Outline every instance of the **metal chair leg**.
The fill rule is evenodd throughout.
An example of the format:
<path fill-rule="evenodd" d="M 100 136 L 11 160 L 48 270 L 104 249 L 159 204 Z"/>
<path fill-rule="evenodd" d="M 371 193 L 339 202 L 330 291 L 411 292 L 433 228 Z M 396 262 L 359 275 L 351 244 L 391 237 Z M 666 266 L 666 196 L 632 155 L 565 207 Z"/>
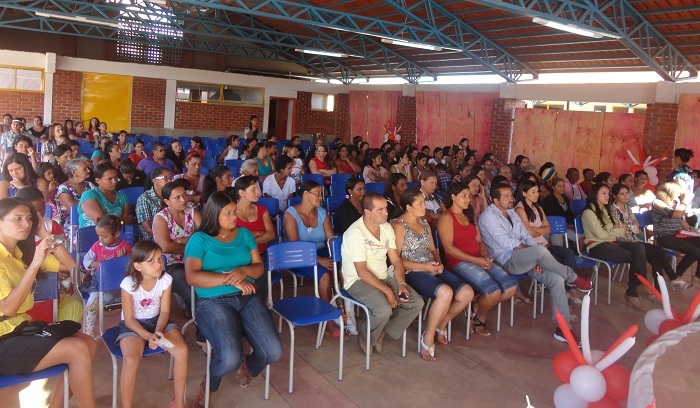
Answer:
<path fill-rule="evenodd" d="M 501 303 L 498 303 L 497 312 L 497 332 L 500 332 L 501 322 Z"/>

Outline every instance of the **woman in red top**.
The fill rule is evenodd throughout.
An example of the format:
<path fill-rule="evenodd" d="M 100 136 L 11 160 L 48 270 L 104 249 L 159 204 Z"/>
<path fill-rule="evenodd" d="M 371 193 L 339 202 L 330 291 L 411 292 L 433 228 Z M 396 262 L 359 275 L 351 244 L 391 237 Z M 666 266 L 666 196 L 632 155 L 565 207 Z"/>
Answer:
<path fill-rule="evenodd" d="M 480 295 L 472 317 L 473 321 L 470 331 L 483 336 L 491 335 L 486 326 L 488 311 L 499 303 L 508 300 L 516 294 L 517 280 L 494 263 L 481 239 L 478 229 L 474 222 L 474 211 L 471 205 L 471 193 L 467 184 L 457 182 L 450 185 L 447 190 L 445 204 L 449 209 L 440 215 L 437 228 L 445 252 L 446 268 L 469 284 Z"/>
<path fill-rule="evenodd" d="M 191 147 L 188 152 L 188 155 L 192 153 L 197 153 L 203 159 L 207 158 L 206 157 L 205 151 L 203 147 L 203 142 L 200 136 L 194 136 L 191 140 Z"/>
<path fill-rule="evenodd" d="M 357 176 L 361 171 L 360 167 L 353 159 L 349 157 L 349 151 L 348 147 L 344 145 L 340 145 L 338 148 L 338 156 L 335 160 L 336 167 L 339 173 L 348 173 Z"/>
<path fill-rule="evenodd" d="M 311 174 L 322 174 L 326 180 L 330 178 L 330 176 L 337 173 L 337 169 L 326 160 L 328 153 L 327 147 L 323 145 L 316 146 L 316 148 L 314 157 L 309 160 L 308 166 Z"/>
<path fill-rule="evenodd" d="M 267 243 L 276 238 L 275 229 L 270 216 L 266 208 L 262 205 L 256 203 L 262 195 L 257 177 L 253 176 L 245 176 L 237 179 L 234 188 L 234 198 L 237 202 L 236 211 L 237 220 L 235 224 L 239 227 L 244 227 L 251 232 L 258 246 L 258 250 L 262 254 L 266 251 Z"/>

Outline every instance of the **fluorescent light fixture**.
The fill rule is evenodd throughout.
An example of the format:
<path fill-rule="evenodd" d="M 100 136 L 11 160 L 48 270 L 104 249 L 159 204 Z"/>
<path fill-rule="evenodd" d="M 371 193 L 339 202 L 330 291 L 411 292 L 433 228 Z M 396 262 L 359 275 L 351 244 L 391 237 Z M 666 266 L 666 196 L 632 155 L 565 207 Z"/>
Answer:
<path fill-rule="evenodd" d="M 344 54 L 335 52 L 321 50 L 307 49 L 302 49 L 297 48 L 295 51 L 309 54 L 327 56 L 332 57 L 343 58 L 348 57 L 348 54 Z"/>
<path fill-rule="evenodd" d="M 97 20 L 89 18 L 82 16 L 76 16 L 61 14 L 41 12 L 38 11 L 34 13 L 36 16 L 41 17 L 52 18 L 64 20 L 73 21 L 89 24 L 93 24 L 106 26 L 114 28 L 120 28 L 119 24 L 115 22 L 103 20 Z"/>
<path fill-rule="evenodd" d="M 380 40 L 384 43 L 398 45 L 402 46 L 415 48 L 436 51 L 441 51 L 442 47 L 435 46 L 418 43 L 399 40 L 383 38 Z"/>
<path fill-rule="evenodd" d="M 565 24 L 544 19 L 542 18 L 536 17 L 531 20 L 535 23 L 542 25 L 571 33 L 593 38 L 601 38 L 604 36 L 617 39 L 622 38 L 619 36 L 611 33 L 595 31 L 579 27 L 573 24 Z"/>

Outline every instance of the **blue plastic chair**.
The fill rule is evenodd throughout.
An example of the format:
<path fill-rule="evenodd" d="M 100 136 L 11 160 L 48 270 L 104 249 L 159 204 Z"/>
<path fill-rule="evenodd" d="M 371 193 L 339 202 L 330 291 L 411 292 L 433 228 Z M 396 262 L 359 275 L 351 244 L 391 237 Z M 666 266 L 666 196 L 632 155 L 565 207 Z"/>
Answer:
<path fill-rule="evenodd" d="M 576 200 L 571 200 L 570 202 L 571 210 L 574 215 L 581 215 L 585 209 L 586 205 L 586 200 L 584 199 L 580 199 Z"/>
<path fill-rule="evenodd" d="M 225 165 L 228 166 L 236 166 L 239 168 L 241 167 L 244 161 L 245 160 L 237 159 L 228 159 L 230 160 L 225 160 Z"/>
<path fill-rule="evenodd" d="M 64 379 L 64 408 L 68 408 L 70 395 L 69 390 L 69 380 L 68 365 L 64 364 L 60 364 L 26 375 L 10 375 L 0 376 L 0 389 L 35 381 L 49 378 L 63 373 Z M 34 291 L 34 298 L 35 302 L 52 300 L 53 321 L 57 321 L 58 317 L 58 300 L 59 296 L 58 283 L 58 274 L 49 272 L 47 273 L 38 273 L 36 279 L 36 285 Z"/>
<path fill-rule="evenodd" d="M 345 183 L 341 184 L 333 184 L 333 182 L 330 186 L 330 196 L 338 196 L 343 197 L 347 194 L 345 190 Z"/>
<path fill-rule="evenodd" d="M 119 328 L 115 326 L 104 331 L 104 292 L 120 290 L 120 286 L 121 282 L 124 278 L 124 273 L 127 267 L 129 260 L 129 256 L 125 256 L 108 260 L 100 263 L 97 271 L 99 296 L 99 326 L 102 339 L 110 353 L 112 361 L 112 371 L 113 375 L 112 390 L 113 394 L 112 399 L 112 407 L 117 408 L 117 383 L 118 365 L 117 360 L 123 359 L 123 355 L 119 346 L 114 343 L 120 332 Z M 161 354 L 166 351 L 159 347 L 154 350 L 150 349 L 147 343 L 144 348 L 143 356 L 157 354 Z M 170 374 L 169 379 L 172 379 L 172 370 L 173 360 L 171 357 L 170 364 Z"/>
<path fill-rule="evenodd" d="M 344 196 L 332 195 L 326 199 L 326 207 L 327 211 L 331 214 L 334 214 L 342 203 L 344 202 L 345 198 Z"/>
<path fill-rule="evenodd" d="M 311 141 L 302 139 L 301 141 L 300 139 L 300 143 L 305 153 L 308 152 L 311 147 Z"/>
<path fill-rule="evenodd" d="M 576 235 L 576 249 L 579 255 L 585 259 L 595 262 L 598 265 L 594 268 L 594 272 L 592 279 L 595 285 L 594 294 L 594 305 L 597 305 L 599 269 L 600 263 L 606 266 L 608 270 L 608 294 L 607 303 L 610 304 L 611 300 L 612 270 L 613 266 L 617 267 L 622 264 L 616 262 L 597 258 L 581 248 L 579 236 L 584 236 L 584 231 L 581 216 L 579 215 L 574 218 L 574 227 Z"/>
<path fill-rule="evenodd" d="M 210 168 L 210 169 L 216 167 L 218 164 L 215 158 L 211 158 L 212 156 L 207 153 L 207 156 L 209 157 L 203 160 L 202 161 L 203 166 Z"/>
<path fill-rule="evenodd" d="M 269 246 L 267 250 L 268 268 L 268 287 L 271 287 L 272 271 L 309 267 L 314 267 L 314 292 L 316 296 L 308 296 L 288 298 L 272 303 L 271 292 L 268 290 L 268 302 L 272 304 L 272 310 L 280 315 L 288 324 L 290 332 L 289 394 L 293 393 L 293 373 L 295 349 L 295 327 L 319 324 L 316 343 L 316 348 L 320 348 L 323 338 L 323 323 L 341 317 L 341 310 L 318 297 L 318 290 L 316 245 L 312 242 L 296 241 L 276 244 Z M 339 340 L 339 368 L 338 381 L 342 380 L 344 335 L 340 335 Z M 345 332 L 343 319 L 340 319 L 340 333 Z M 265 377 L 269 379 L 269 374 Z"/>
<path fill-rule="evenodd" d="M 345 289 L 340 287 L 338 276 L 339 276 L 338 266 L 342 261 L 342 249 L 343 236 L 333 236 L 328 241 L 329 251 L 333 265 L 333 271 L 334 287 L 336 295 L 332 298 L 331 303 L 335 303 L 336 299 L 339 297 L 345 301 L 347 301 L 363 310 L 366 317 L 366 327 L 370 328 L 370 313 L 368 308 L 361 302 L 352 297 Z M 366 370 L 370 370 L 370 355 L 372 351 L 370 344 L 370 331 L 366 329 Z M 402 339 L 402 357 L 406 357 L 406 341 L 407 331 L 404 331 Z M 419 315 L 418 341 L 418 351 L 420 354 L 420 337 L 422 333 L 421 326 L 421 320 Z"/>
<path fill-rule="evenodd" d="M 371 182 L 365 184 L 365 187 L 366 193 L 376 193 L 380 194 L 380 195 L 384 193 L 385 184 L 383 183 Z"/>
<path fill-rule="evenodd" d="M 301 181 L 303 182 L 309 180 L 315 181 L 316 182 L 321 186 L 323 187 L 325 182 L 324 180 L 324 176 L 320 174 L 302 174 L 301 177 Z"/>
<path fill-rule="evenodd" d="M 344 189 L 344 186 L 347 180 L 353 176 L 352 174 L 346 173 L 339 173 L 337 174 L 333 174 L 330 179 L 331 181 L 331 185 L 338 184 L 342 185 Z"/>
<path fill-rule="evenodd" d="M 420 188 L 420 183 L 418 182 L 411 182 L 407 183 L 408 188 Z"/>
<path fill-rule="evenodd" d="M 294 205 L 301 203 L 302 199 L 302 197 L 300 196 L 295 196 L 288 199 L 288 208 Z"/>
<path fill-rule="evenodd" d="M 174 141 L 174 137 L 165 135 L 162 135 L 157 137 L 157 140 L 161 142 L 167 146 L 173 139 Z"/>
<path fill-rule="evenodd" d="M 137 203 L 138 198 L 143 194 L 145 190 L 144 187 L 129 187 L 121 190 L 119 191 L 126 195 L 129 201 L 129 204 L 133 207 L 135 207 Z"/>
<path fill-rule="evenodd" d="M 275 198 L 269 197 L 260 197 L 257 203 L 264 206 L 267 210 L 271 217 L 276 223 L 276 230 L 278 239 L 281 238 L 282 218 L 280 212 L 279 200 Z"/>

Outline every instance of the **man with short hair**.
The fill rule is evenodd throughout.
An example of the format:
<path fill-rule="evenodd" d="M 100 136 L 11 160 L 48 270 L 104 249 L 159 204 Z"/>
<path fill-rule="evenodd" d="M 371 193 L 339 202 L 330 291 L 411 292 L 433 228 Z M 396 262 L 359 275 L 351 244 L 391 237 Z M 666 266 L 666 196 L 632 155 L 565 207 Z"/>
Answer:
<path fill-rule="evenodd" d="M 590 280 L 579 277 L 572 269 L 556 261 L 547 248 L 536 243 L 514 210 L 514 202 L 512 192 L 507 186 L 499 185 L 494 185 L 491 189 L 492 204 L 484 210 L 479 219 L 479 228 L 482 239 L 494 261 L 510 274 L 516 275 L 527 273 L 534 279 L 543 284 L 550 290 L 553 320 L 555 318 L 555 309 L 564 316 L 568 325 L 570 317 L 568 301 L 565 287 L 567 283 L 584 292 L 590 291 L 592 284 Z M 566 341 L 560 328 L 556 327 L 554 338 L 560 341 Z"/>
<path fill-rule="evenodd" d="M 141 160 L 136 168 L 149 176 L 152 170 L 158 167 L 164 167 L 174 174 L 178 174 L 179 172 L 174 162 L 166 157 L 166 150 L 164 144 L 160 142 L 153 142 L 152 147 L 153 153 L 152 157 Z"/>
<path fill-rule="evenodd" d="M 136 205 L 135 212 L 140 231 L 141 236 L 143 240 L 154 240 L 153 229 L 153 222 L 155 215 L 165 207 L 163 200 L 161 191 L 163 186 L 172 180 L 172 174 L 168 169 L 161 167 L 156 167 L 149 175 L 152 184 L 152 188 L 145 191 L 138 199 Z"/>
<path fill-rule="evenodd" d="M 1 124 L 0 122 L 0 132 L 3 133 L 7 132 L 11 130 L 11 123 L 13 119 L 12 115 L 8 113 L 7 113 L 3 115 L 3 120 Z"/>
<path fill-rule="evenodd" d="M 11 123 L 9 131 L 5 132 L 0 135 L 0 157 L 4 158 L 6 149 L 12 147 L 16 138 L 20 136 L 26 136 L 30 138 L 34 144 L 38 141 L 38 139 L 24 131 L 24 124 L 21 118 L 14 118 Z"/>
<path fill-rule="evenodd" d="M 405 281 L 405 271 L 395 241 L 394 230 L 388 222 L 387 200 L 377 193 L 369 193 L 362 198 L 363 216 L 351 225 L 344 234 L 341 251 L 343 260 L 342 267 L 345 289 L 357 300 L 367 306 L 370 312 L 370 328 L 366 323 L 358 328 L 360 347 L 365 351 L 366 330 L 370 330 L 370 347 L 374 347 L 377 353 L 381 353 L 383 336 L 387 334 L 397 340 L 420 313 L 424 303 L 422 299 Z M 387 253 L 394 268 L 394 276 L 390 276 L 386 263 Z"/>

